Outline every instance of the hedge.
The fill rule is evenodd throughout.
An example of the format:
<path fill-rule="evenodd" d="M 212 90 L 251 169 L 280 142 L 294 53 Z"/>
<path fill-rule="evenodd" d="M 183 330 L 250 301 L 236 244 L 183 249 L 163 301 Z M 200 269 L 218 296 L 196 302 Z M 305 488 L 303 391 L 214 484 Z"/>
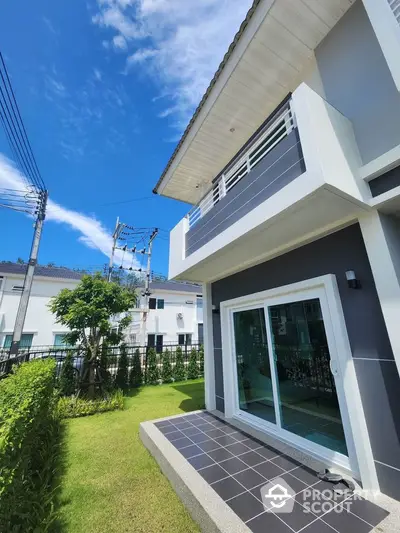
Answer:
<path fill-rule="evenodd" d="M 20 366 L 8 377 L 0 382 L 0 532 L 21 532 L 46 531 L 52 518 L 52 485 L 58 451 L 59 428 L 55 414 L 54 380 L 56 364 L 53 359 L 25 363 Z"/>
<path fill-rule="evenodd" d="M 57 411 L 60 418 L 75 418 L 92 415 L 98 413 L 122 409 L 124 408 L 123 392 L 121 390 L 117 390 L 105 399 L 101 398 L 90 400 L 85 398 L 67 397 L 63 397 L 58 400 Z"/>

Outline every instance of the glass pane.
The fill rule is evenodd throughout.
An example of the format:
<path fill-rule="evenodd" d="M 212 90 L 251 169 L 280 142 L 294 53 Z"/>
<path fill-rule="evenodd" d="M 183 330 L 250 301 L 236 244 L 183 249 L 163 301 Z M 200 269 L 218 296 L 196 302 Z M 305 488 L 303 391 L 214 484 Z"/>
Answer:
<path fill-rule="evenodd" d="M 330 369 L 330 357 L 319 299 L 303 301 L 269 307 L 269 313 L 273 337 L 273 343 L 279 387 L 280 410 L 283 428 L 323 446 L 347 455 L 347 449 L 342 424 L 334 378 Z"/>
<path fill-rule="evenodd" d="M 234 312 L 234 326 L 238 383 L 240 409 L 268 421 L 275 423 L 275 418 L 270 365 L 268 351 L 264 308 Z"/>
<path fill-rule="evenodd" d="M 11 335 L 6 335 L 5 338 L 3 347 L 8 349 L 9 348 L 11 347 L 12 339 L 13 336 Z"/>

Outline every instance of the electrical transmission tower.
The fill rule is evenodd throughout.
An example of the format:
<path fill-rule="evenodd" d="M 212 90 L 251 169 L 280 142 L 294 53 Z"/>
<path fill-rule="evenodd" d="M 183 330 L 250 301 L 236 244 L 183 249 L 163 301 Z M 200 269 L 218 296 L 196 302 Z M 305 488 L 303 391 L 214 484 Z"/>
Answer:
<path fill-rule="evenodd" d="M 0 120 L 13 155 L 14 161 L 20 171 L 20 179 L 15 188 L 0 188 L 0 206 L 16 211 L 23 212 L 35 217 L 35 222 L 33 239 L 18 310 L 14 328 L 12 343 L 10 353 L 14 355 L 18 353 L 28 305 L 38 253 L 46 211 L 48 192 L 37 165 L 17 103 L 3 57 L 0 51 Z"/>
<path fill-rule="evenodd" d="M 111 281 L 114 269 L 114 264 L 116 257 L 116 252 L 119 252 L 119 265 L 118 270 L 130 272 L 138 272 L 141 278 L 144 278 L 144 288 L 142 292 L 144 299 L 143 307 L 140 309 L 141 313 L 141 321 L 140 334 L 142 347 L 146 344 L 146 326 L 149 309 L 150 285 L 152 272 L 151 267 L 152 249 L 154 240 L 158 234 L 158 228 L 136 228 L 127 224 L 120 222 L 118 217 L 113 237 L 113 243 L 108 272 L 108 280 Z M 143 265 L 143 260 L 147 256 L 146 266 Z M 140 263 L 140 268 L 135 266 Z M 125 266 L 127 262 L 130 266 Z"/>

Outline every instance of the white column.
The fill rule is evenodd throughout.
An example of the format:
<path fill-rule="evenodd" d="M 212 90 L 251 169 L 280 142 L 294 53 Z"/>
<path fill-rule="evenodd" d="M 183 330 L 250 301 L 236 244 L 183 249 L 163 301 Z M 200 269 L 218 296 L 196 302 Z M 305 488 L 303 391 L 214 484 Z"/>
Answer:
<path fill-rule="evenodd" d="M 363 237 L 372 271 L 388 333 L 395 360 L 400 374 L 400 329 L 399 325 L 400 307 L 400 223 L 391 217 L 375 211 L 362 216 L 359 220 Z"/>
<path fill-rule="evenodd" d="M 212 319 L 212 308 L 211 287 L 211 283 L 203 283 L 203 319 L 204 341 L 204 365 L 205 387 L 205 401 L 206 409 L 211 411 L 216 409 L 215 394 L 215 381 L 214 358 L 213 326 Z"/>

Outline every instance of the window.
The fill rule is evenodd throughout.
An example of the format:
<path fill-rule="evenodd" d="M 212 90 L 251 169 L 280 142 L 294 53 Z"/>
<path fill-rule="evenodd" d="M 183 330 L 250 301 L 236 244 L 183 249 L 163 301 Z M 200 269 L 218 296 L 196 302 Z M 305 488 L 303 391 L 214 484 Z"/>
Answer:
<path fill-rule="evenodd" d="M 164 309 L 164 299 L 157 299 L 157 309 Z"/>
<path fill-rule="evenodd" d="M 156 348 L 157 353 L 161 353 L 163 348 L 163 335 L 149 334 L 148 335 L 148 341 L 147 346 L 150 348 Z"/>
<path fill-rule="evenodd" d="M 12 287 L 12 291 L 18 292 L 22 292 L 24 287 L 22 286 L 18 286 L 16 285 Z"/>
<path fill-rule="evenodd" d="M 149 309 L 156 309 L 156 306 L 157 302 L 156 298 L 150 298 L 149 301 Z"/>
<path fill-rule="evenodd" d="M 20 344 L 20 349 L 25 348 L 23 349 L 29 348 L 32 346 L 33 336 L 33 334 L 22 334 Z M 14 335 L 10 334 L 5 336 L 3 347 L 7 349 L 11 347 L 12 339 L 13 336 Z"/>
<path fill-rule="evenodd" d="M 191 345 L 192 343 L 192 334 L 190 333 L 186 333 L 188 334 L 178 334 L 178 343 L 180 346 L 187 345 Z"/>
<path fill-rule="evenodd" d="M 54 346 L 57 347 L 68 347 L 69 345 L 65 342 L 64 337 L 65 333 L 63 334 L 55 334 L 54 339 Z"/>

